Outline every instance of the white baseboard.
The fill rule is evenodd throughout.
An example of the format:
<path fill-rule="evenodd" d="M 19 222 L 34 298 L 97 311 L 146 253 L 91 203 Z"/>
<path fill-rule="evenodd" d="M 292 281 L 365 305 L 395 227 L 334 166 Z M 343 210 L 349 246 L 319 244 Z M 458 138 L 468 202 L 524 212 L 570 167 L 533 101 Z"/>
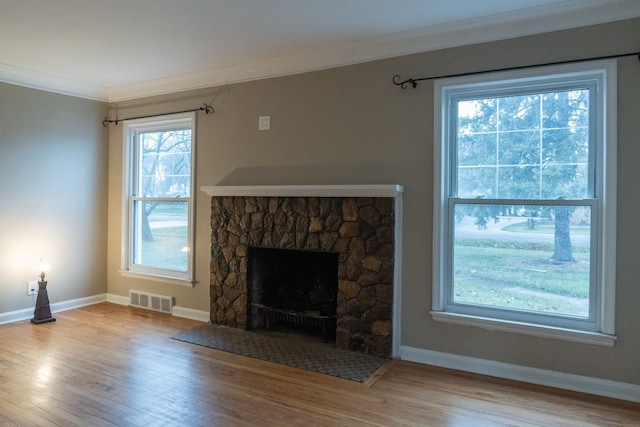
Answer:
<path fill-rule="evenodd" d="M 92 296 L 65 301 L 50 304 L 50 308 L 53 314 L 60 312 L 107 301 L 107 294 L 100 294 Z M 33 318 L 34 312 L 34 308 L 28 308 L 4 313 L 0 313 L 0 324 L 4 324 L 27 320 Z"/>
<path fill-rule="evenodd" d="M 178 306 L 174 306 L 172 310 L 172 315 L 178 317 L 205 322 L 210 322 L 210 313 L 206 311 L 192 309 Z"/>
<path fill-rule="evenodd" d="M 129 305 L 129 297 L 106 293 L 92 296 L 54 303 L 51 303 L 50 308 L 55 318 L 55 312 L 60 312 L 95 304 L 106 302 L 127 306 Z M 0 313 L 0 325 L 26 320 L 33 318 L 34 312 L 34 308 L 28 308 L 9 312 Z M 206 322 L 210 321 L 209 312 L 182 307 L 173 306 L 173 316 Z"/>
<path fill-rule="evenodd" d="M 51 303 L 51 311 L 55 313 L 56 312 L 60 312 L 95 304 L 101 303 L 107 301 L 107 294 L 99 294 L 93 296 L 55 303 Z"/>
<path fill-rule="evenodd" d="M 34 312 L 34 308 L 28 308 L 30 309 L 25 309 L 8 312 L 0 313 L 0 325 L 5 324 L 16 322 L 33 318 Z"/>
<path fill-rule="evenodd" d="M 112 294 L 107 294 L 107 302 L 108 302 L 120 305 L 128 306 L 130 302 L 129 297 L 127 296 L 123 296 Z"/>
<path fill-rule="evenodd" d="M 626 383 L 584 376 L 528 367 L 500 362 L 404 346 L 400 346 L 400 359 L 425 364 L 479 374 L 568 390 L 640 403 L 640 385 Z"/>

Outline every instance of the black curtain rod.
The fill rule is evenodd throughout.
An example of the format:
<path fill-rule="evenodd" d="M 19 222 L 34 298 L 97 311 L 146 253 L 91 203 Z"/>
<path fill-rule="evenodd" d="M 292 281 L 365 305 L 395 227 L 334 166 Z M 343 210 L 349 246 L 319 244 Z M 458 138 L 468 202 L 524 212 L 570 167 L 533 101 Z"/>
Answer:
<path fill-rule="evenodd" d="M 412 78 L 402 81 L 399 75 L 394 75 L 392 80 L 395 85 L 399 86 L 403 89 L 406 89 L 407 85 L 411 84 L 415 89 L 419 81 L 431 80 L 445 78 L 457 77 L 481 74 L 494 72 L 507 71 L 555 65 L 575 63 L 590 61 L 636 56 L 640 59 L 640 52 L 632 52 L 634 53 L 629 53 L 605 56 L 587 58 L 546 63 L 540 64 L 519 66 L 496 69 L 481 71 L 453 74 L 419 78 Z"/>
<path fill-rule="evenodd" d="M 115 123 L 117 127 L 118 122 L 122 122 L 122 121 L 139 119 L 157 117 L 167 115 L 179 114 L 183 113 L 192 112 L 203 111 L 207 114 L 213 113 L 215 108 L 205 103 L 202 107 L 186 110 L 167 113 L 147 115 L 144 116 L 132 117 L 121 119 L 113 119 L 105 118 L 103 122 L 103 126 L 107 127 L 109 123 Z"/>

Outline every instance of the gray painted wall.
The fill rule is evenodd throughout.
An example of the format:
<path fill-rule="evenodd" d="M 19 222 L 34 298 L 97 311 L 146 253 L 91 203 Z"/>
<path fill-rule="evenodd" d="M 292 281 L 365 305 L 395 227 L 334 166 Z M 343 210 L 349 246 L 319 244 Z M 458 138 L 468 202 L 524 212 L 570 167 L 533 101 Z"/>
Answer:
<path fill-rule="evenodd" d="M 52 303 L 106 293 L 107 178 L 108 150 L 107 130 L 101 124 L 107 108 L 107 103 L 98 102 L 0 83 L 0 198 L 3 202 L 0 218 L 0 313 L 35 307 L 35 296 L 27 296 L 27 280 L 38 280 L 38 268 L 40 257 L 50 264 L 50 269 L 47 275 L 49 296 Z"/>
<path fill-rule="evenodd" d="M 122 117 L 184 109 L 212 103 L 216 110 L 214 116 L 198 115 L 197 186 L 269 184 L 404 184 L 404 205 L 402 327 L 401 343 L 406 346 L 631 383 L 640 384 L 637 356 L 640 352 L 640 333 L 636 330 L 640 320 L 640 298 L 638 248 L 640 233 L 636 218 L 640 203 L 636 183 L 640 181 L 640 145 L 637 138 L 640 133 L 640 62 L 634 57 L 619 60 L 618 217 L 617 256 L 617 334 L 619 339 L 613 349 L 433 322 L 429 315 L 431 295 L 433 144 L 433 82 L 421 82 L 417 89 L 400 90 L 390 82 L 396 72 L 405 78 L 466 72 L 635 51 L 640 45 L 640 19 L 617 23 L 413 55 L 328 70 L 123 102 L 110 107 Z M 177 306 L 209 311 L 209 197 L 199 190 L 197 196 L 196 287 L 189 288 L 120 276 L 122 168 L 122 126 L 109 126 L 109 215 L 108 292 L 126 297 L 130 288 L 176 297 Z M 257 131 L 259 115 L 271 115 L 271 131 Z"/>

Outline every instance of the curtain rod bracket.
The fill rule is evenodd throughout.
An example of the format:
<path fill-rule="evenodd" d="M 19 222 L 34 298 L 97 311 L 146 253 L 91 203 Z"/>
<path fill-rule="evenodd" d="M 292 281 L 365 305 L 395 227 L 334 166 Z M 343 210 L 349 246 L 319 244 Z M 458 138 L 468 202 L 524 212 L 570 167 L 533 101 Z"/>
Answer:
<path fill-rule="evenodd" d="M 410 78 L 406 80 L 402 81 L 401 82 L 401 77 L 397 74 L 393 76 L 393 83 L 398 86 L 399 86 L 403 89 L 406 89 L 407 85 L 407 84 L 411 84 L 413 88 L 416 88 L 418 83 L 419 82 L 417 81 L 421 79 L 415 79 Z"/>
<path fill-rule="evenodd" d="M 167 113 L 157 114 L 119 119 L 109 119 L 107 116 L 103 121 L 103 126 L 107 127 L 109 123 L 115 123 L 117 127 L 119 121 L 120 122 L 130 120 L 148 118 L 157 117 L 167 115 L 178 114 L 190 112 L 195 112 L 202 111 L 206 114 L 214 114 L 214 108 L 206 103 L 204 103 L 202 107 L 186 110 Z"/>

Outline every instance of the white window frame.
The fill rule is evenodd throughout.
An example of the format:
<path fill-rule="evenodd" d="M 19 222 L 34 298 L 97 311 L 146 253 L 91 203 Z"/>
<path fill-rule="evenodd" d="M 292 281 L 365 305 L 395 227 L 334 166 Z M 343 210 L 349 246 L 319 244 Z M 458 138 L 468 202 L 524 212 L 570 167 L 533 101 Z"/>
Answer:
<path fill-rule="evenodd" d="M 437 321 L 501 331 L 511 332 L 611 347 L 615 341 L 615 260 L 616 238 L 616 142 L 617 60 L 602 60 L 481 74 L 437 80 L 434 85 L 434 211 L 432 318 Z M 451 124 L 448 117 L 450 100 L 463 94 L 491 96 L 497 91 L 530 87 L 535 88 L 543 85 L 586 80 L 596 82 L 598 110 L 596 120 L 590 122 L 590 129 L 595 128 L 595 154 L 590 153 L 590 161 L 596 177 L 593 199 L 582 201 L 592 206 L 597 222 L 591 241 L 592 260 L 595 264 L 595 294 L 590 294 L 590 303 L 595 303 L 592 322 L 588 325 L 546 322 L 546 315 L 538 315 L 544 322 L 538 321 L 536 316 L 514 314 L 506 316 L 503 310 L 484 310 L 480 313 L 474 310 L 451 306 L 447 301 L 447 293 L 452 286 L 450 278 L 453 225 L 449 220 L 450 214 L 452 175 L 450 144 Z"/>
<path fill-rule="evenodd" d="M 147 278 L 153 278 L 154 281 L 191 286 L 195 283 L 194 273 L 195 269 L 195 255 L 194 251 L 195 233 L 195 222 L 196 134 L 196 114 L 191 112 L 124 121 L 123 132 L 123 196 L 121 266 L 120 273 L 125 276 Z M 136 156 L 135 152 L 137 144 L 135 140 L 137 133 L 148 131 L 159 131 L 173 129 L 186 126 L 191 127 L 191 138 L 190 193 L 189 197 L 172 198 L 168 201 L 175 201 L 186 202 L 188 206 L 187 255 L 187 272 L 137 265 L 133 263 L 134 217 L 133 202 L 138 199 L 134 193 L 135 177 L 134 178 Z"/>

